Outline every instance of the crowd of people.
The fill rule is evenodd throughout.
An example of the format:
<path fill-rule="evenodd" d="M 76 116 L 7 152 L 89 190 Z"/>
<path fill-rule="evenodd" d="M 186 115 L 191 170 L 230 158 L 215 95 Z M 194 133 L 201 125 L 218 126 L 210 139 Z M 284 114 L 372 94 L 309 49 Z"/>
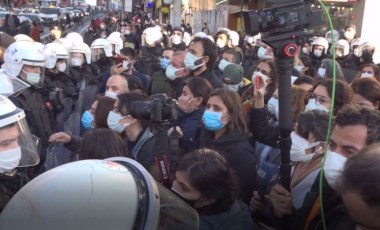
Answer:
<path fill-rule="evenodd" d="M 172 179 L 170 191 L 197 211 L 200 229 L 379 229 L 380 186 L 377 176 L 380 160 L 380 82 L 379 65 L 373 62 L 374 44 L 356 36 L 356 25 L 347 25 L 342 32 L 330 31 L 323 36 L 309 36 L 295 59 L 291 80 L 292 124 L 290 157 L 292 164 L 290 190 L 281 185 L 279 168 L 281 160 L 279 114 L 279 80 L 273 49 L 259 35 L 242 37 L 241 33 L 222 27 L 215 34 L 211 34 L 206 22 L 202 31 L 193 32 L 191 26 L 184 23 L 179 27 L 161 25 L 154 20 L 128 17 L 121 19 L 111 14 L 103 19 L 94 19 L 83 36 L 73 31 L 62 39 L 59 31 L 52 31 L 52 41 L 45 45 L 26 37 L 12 37 L 2 32 L 1 43 L 3 52 L 0 82 L 1 99 L 26 117 L 5 121 L 4 116 L 15 113 L 0 111 L 0 176 L 6 183 L 0 182 L 0 211 L 4 208 L 13 195 L 29 180 L 36 181 L 57 166 L 88 159 L 106 159 L 112 157 L 125 157 L 138 161 L 158 184 L 163 182 L 162 168 L 157 164 L 157 148 L 167 145 L 158 142 L 153 113 L 158 110 L 150 106 L 156 95 L 163 94 L 175 100 L 175 119 L 163 111 L 162 119 L 166 119 L 168 137 L 177 135 L 179 142 L 175 148 L 170 150 L 169 174 Z M 32 135 L 37 146 L 29 150 L 41 159 L 38 165 L 21 168 L 25 154 L 17 144 L 17 136 L 9 135 L 21 120 Z M 44 193 L 26 186 L 24 194 Z M 329 133 L 329 113 L 333 114 L 333 128 Z M 144 116 L 135 111 L 147 109 L 149 116 Z M 65 174 L 71 167 L 65 167 L 58 172 Z M 72 185 L 80 186 L 72 177 Z M 330 49 L 333 42 L 336 50 Z"/>

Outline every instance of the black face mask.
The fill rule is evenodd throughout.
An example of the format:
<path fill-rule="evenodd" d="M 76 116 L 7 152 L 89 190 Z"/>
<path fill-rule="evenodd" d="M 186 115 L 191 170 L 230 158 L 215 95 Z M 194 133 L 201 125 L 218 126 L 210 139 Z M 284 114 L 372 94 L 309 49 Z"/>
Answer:
<path fill-rule="evenodd" d="M 362 54 L 361 58 L 366 62 L 372 62 L 372 55 L 374 55 L 370 52 L 366 50 L 365 49 L 362 53 Z"/>
<path fill-rule="evenodd" d="M 178 192 L 175 189 L 171 188 L 171 191 L 176 195 L 183 201 L 189 205 L 190 206 L 194 208 L 195 207 L 195 203 L 202 199 L 202 197 L 197 200 L 190 200 L 184 197 Z"/>

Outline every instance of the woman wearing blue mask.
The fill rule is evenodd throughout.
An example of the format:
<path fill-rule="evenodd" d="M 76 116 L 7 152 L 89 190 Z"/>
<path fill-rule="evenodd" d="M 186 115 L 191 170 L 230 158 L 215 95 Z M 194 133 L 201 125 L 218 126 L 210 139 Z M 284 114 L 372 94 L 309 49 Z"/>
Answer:
<path fill-rule="evenodd" d="M 201 147 L 206 147 L 217 151 L 223 155 L 236 173 L 239 180 L 239 198 L 248 205 L 251 194 L 256 186 L 256 162 L 254 150 L 248 141 L 248 132 L 245 114 L 241 104 L 241 100 L 239 96 L 236 92 L 232 92 L 225 89 L 217 89 L 210 94 L 207 104 L 206 110 L 203 115 L 202 119 L 205 127 L 201 134 Z"/>

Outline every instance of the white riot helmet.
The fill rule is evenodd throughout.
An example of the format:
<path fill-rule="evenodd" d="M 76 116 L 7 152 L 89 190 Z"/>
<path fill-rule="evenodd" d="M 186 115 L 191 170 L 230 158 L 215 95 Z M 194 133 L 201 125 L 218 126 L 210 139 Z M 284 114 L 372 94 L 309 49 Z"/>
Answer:
<path fill-rule="evenodd" d="M 23 110 L 15 106 L 7 97 L 0 95 L 0 139 L 1 143 L 7 142 L 8 144 L 4 147 L 2 146 L 0 153 L 1 154 L 0 169 L 0 173 L 9 172 L 18 167 L 34 166 L 39 163 L 39 156 L 37 152 L 35 143 L 29 130 L 27 123 L 25 119 L 25 114 Z M 4 159 L 5 155 L 9 155 L 12 159 Z"/>
<path fill-rule="evenodd" d="M 253 36 L 249 36 L 247 35 L 245 39 L 246 43 L 251 45 L 252 46 L 260 46 L 261 36 L 260 32 L 259 34 Z"/>
<path fill-rule="evenodd" d="M 314 51 L 314 46 L 318 45 L 319 46 L 323 46 L 324 48 L 324 54 L 326 54 L 328 50 L 329 46 L 328 42 L 325 38 L 321 37 L 316 37 L 312 42 L 312 44 L 311 42 L 313 53 Z"/>
<path fill-rule="evenodd" d="M 66 50 L 70 50 L 74 44 L 74 42 L 73 42 L 69 39 L 65 38 L 61 38 L 53 42 L 55 43 L 62 44 Z"/>
<path fill-rule="evenodd" d="M 371 55 L 372 56 L 376 48 L 376 45 L 374 43 L 370 42 L 365 42 L 362 44 L 355 50 L 354 55 L 356 55 L 358 57 L 362 57 L 364 49 L 365 50 L 370 51 Z"/>
<path fill-rule="evenodd" d="M 360 38 L 356 38 L 351 41 L 350 48 L 353 50 L 366 42 L 364 39 Z"/>
<path fill-rule="evenodd" d="M 143 44 L 147 44 L 150 46 L 151 46 L 158 42 L 162 42 L 161 41 L 163 38 L 163 36 L 161 32 L 161 29 L 156 27 L 147 27 L 143 32 L 142 39 L 143 37 Z"/>
<path fill-rule="evenodd" d="M 347 40 L 343 39 L 341 39 L 337 41 L 335 45 L 336 46 L 336 50 L 341 49 L 343 51 L 342 54 L 344 56 L 350 55 L 349 54 L 350 46 Z"/>
<path fill-rule="evenodd" d="M 325 37 L 328 42 L 328 44 L 331 44 L 332 42 L 332 34 L 334 34 L 334 37 L 335 41 L 338 41 L 340 36 L 338 31 L 334 30 L 333 31 L 331 30 L 327 32 L 325 36 Z"/>
<path fill-rule="evenodd" d="M 70 65 L 73 66 L 80 66 L 86 61 L 88 65 L 89 64 L 91 63 L 91 52 L 90 48 L 87 44 L 82 42 L 83 43 L 74 43 L 72 47 L 69 49 L 70 61 Z M 79 54 L 83 54 L 84 55 L 79 55 L 83 57 L 80 57 L 76 56 Z M 84 57 L 86 60 L 82 60 Z"/>
<path fill-rule="evenodd" d="M 240 37 L 238 33 L 235 31 L 231 31 L 230 30 L 229 35 L 231 42 L 232 46 L 238 46 L 239 44 Z"/>
<path fill-rule="evenodd" d="M 197 212 L 173 193 L 155 181 L 142 165 L 131 159 L 120 157 L 101 160 L 82 160 L 59 166 L 40 175 L 28 183 L 17 193 L 12 198 L 2 212 L 0 219 L 0 229 L 56 230 L 71 229 L 76 230 L 83 229 L 102 230 L 110 227 L 114 230 L 139 229 L 145 230 L 156 229 L 171 229 L 192 230 L 198 229 L 199 221 Z M 35 214 L 38 209 L 38 215 Z"/>
<path fill-rule="evenodd" d="M 18 34 L 14 36 L 15 41 L 25 41 L 34 42 L 34 40 L 30 37 L 24 34 Z"/>
<path fill-rule="evenodd" d="M 114 32 L 110 34 L 106 39 L 111 42 L 111 43 L 114 47 L 114 51 L 116 54 L 120 54 L 120 51 L 123 47 L 123 41 L 122 36 L 120 32 Z"/>
<path fill-rule="evenodd" d="M 7 97 L 13 94 L 14 92 L 14 90 L 12 82 L 10 78 L 4 73 L 0 73 L 0 95 Z"/>
<path fill-rule="evenodd" d="M 99 39 L 94 40 L 90 47 L 91 49 L 91 58 L 92 62 L 95 62 L 100 59 L 104 57 L 112 57 L 112 45 L 110 41 L 106 39 L 101 38 L 97 38 Z M 102 50 L 104 51 L 101 51 Z"/>
<path fill-rule="evenodd" d="M 42 52 L 43 45 L 41 43 L 35 42 L 19 41 L 21 42 L 15 42 L 10 45 L 5 52 L 4 57 L 4 63 L 1 67 L 10 78 L 15 78 L 21 75 L 21 79 L 29 83 L 30 84 L 38 87 L 42 87 L 43 79 L 44 74 L 43 73 L 45 65 L 45 58 Z M 39 73 L 35 73 L 22 71 L 24 65 L 40 68 Z"/>
<path fill-rule="evenodd" d="M 55 68 L 57 60 L 59 59 L 63 59 L 67 60 L 69 59 L 69 55 L 68 51 L 64 48 L 64 46 L 58 43 L 50 43 L 46 45 L 45 44 L 44 53 L 44 54 L 46 62 L 46 68 L 51 69 Z M 63 72 L 67 69 L 65 67 L 65 70 L 59 72 Z"/>
<path fill-rule="evenodd" d="M 74 32 L 70 32 L 72 33 L 67 34 L 65 38 L 66 38 L 70 40 L 75 43 L 78 42 L 83 42 L 83 39 L 82 35 L 78 34 L 80 33 Z"/>

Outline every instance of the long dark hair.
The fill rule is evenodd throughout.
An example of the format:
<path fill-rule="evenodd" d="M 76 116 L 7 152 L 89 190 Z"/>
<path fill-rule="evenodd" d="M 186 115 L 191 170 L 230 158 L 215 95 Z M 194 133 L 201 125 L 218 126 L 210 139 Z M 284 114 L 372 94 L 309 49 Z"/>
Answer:
<path fill-rule="evenodd" d="M 213 206 L 217 206 L 221 210 L 226 210 L 234 201 L 237 195 L 236 187 L 237 188 L 236 182 L 237 180 L 235 175 L 224 157 L 214 150 L 206 149 L 198 149 L 187 154 L 179 160 L 178 164 L 177 171 L 181 171 L 186 172 L 189 178 L 191 185 L 201 193 L 206 198 L 215 199 Z"/>

